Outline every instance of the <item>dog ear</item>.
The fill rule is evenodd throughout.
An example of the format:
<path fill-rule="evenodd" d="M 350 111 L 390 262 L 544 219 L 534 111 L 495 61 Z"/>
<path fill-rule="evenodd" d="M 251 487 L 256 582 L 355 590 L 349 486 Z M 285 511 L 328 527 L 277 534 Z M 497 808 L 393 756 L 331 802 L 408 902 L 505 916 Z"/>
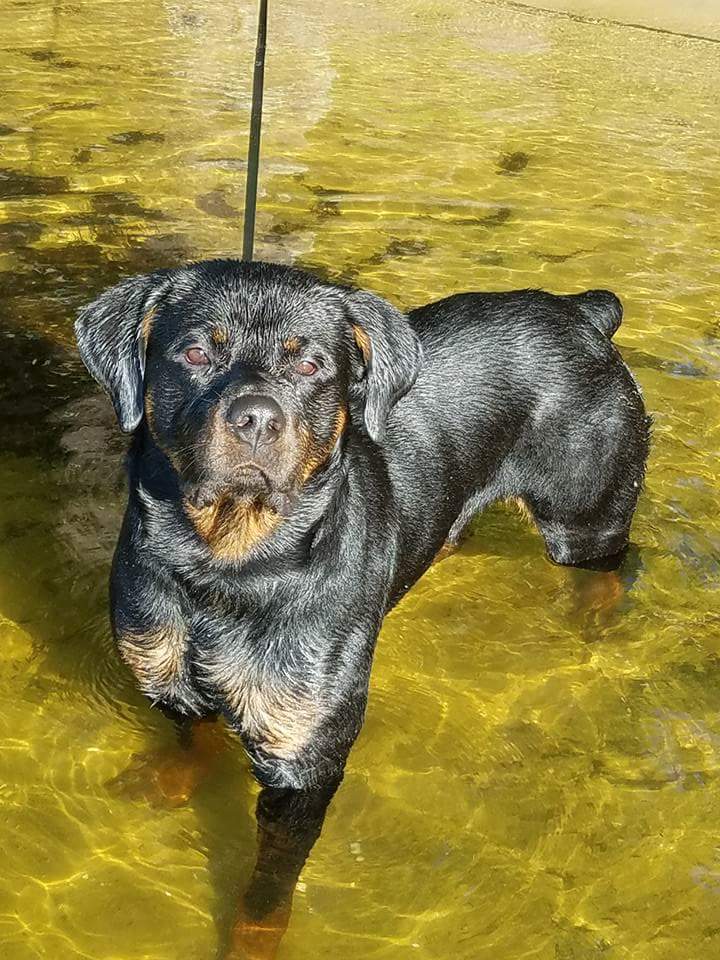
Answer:
<path fill-rule="evenodd" d="M 387 419 L 391 409 L 413 386 L 422 365 L 422 350 L 421 345 L 406 316 L 384 300 L 366 291 L 353 291 L 348 293 L 346 302 L 356 342 L 363 356 L 365 367 L 364 421 L 371 439 L 378 441 L 383 437 Z"/>
<path fill-rule="evenodd" d="M 143 414 L 143 383 L 147 340 L 154 310 L 159 300 L 168 288 L 170 271 L 159 271 L 155 274 L 132 277 L 107 290 L 93 302 L 80 310 L 75 326 L 76 339 L 81 357 L 91 375 L 107 392 L 112 400 L 121 429 L 127 433 L 133 432 L 141 421 Z"/>

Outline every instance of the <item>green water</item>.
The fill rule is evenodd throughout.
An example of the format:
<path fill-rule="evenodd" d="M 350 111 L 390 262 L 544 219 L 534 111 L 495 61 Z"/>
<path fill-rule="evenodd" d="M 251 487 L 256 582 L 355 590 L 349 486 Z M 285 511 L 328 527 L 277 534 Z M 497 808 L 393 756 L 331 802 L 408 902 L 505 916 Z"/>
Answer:
<path fill-rule="evenodd" d="M 624 299 L 627 317 L 616 339 L 640 381 L 655 422 L 654 443 L 621 598 L 610 604 L 602 574 L 573 575 L 546 562 L 538 534 L 508 508 L 486 513 L 460 553 L 433 568 L 388 618 L 378 646 L 367 721 L 301 881 L 278 958 L 457 958 L 461 960 L 712 960 L 720 957 L 720 605 L 720 332 L 719 43 L 564 17 L 511 4 L 430 0 L 302 2 L 272 5 L 257 254 L 367 286 L 404 307 L 462 290 L 541 286 L 560 293 L 608 285 Z M 229 752 L 190 803 L 170 810 L 108 788 L 135 755 L 170 745 L 173 733 L 136 691 L 107 634 L 105 581 L 122 505 L 121 443 L 72 350 L 71 324 L 75 308 L 123 274 L 239 250 L 255 5 L 247 1 L 5 2 L 0 10 L 0 437 L 0 956 L 5 960 L 211 960 L 254 860 L 256 788 L 238 747 Z"/>

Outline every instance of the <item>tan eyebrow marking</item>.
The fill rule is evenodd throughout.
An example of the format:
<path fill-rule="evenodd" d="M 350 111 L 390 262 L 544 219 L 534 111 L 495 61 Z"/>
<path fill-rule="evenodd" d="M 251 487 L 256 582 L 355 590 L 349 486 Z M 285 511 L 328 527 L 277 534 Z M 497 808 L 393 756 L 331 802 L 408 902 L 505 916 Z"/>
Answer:
<path fill-rule="evenodd" d="M 283 342 L 283 346 L 286 351 L 291 352 L 298 352 L 301 348 L 301 343 L 298 337 L 291 337 Z"/>
<path fill-rule="evenodd" d="M 211 340 L 217 345 L 225 343 L 228 341 L 228 332 L 224 327 L 216 326 L 211 330 Z"/>

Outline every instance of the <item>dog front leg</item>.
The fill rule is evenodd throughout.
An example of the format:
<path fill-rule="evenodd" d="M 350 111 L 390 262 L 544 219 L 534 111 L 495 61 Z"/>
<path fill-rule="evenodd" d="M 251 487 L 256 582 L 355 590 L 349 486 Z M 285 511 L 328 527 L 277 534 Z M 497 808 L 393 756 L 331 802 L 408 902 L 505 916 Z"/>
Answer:
<path fill-rule="evenodd" d="M 254 869 L 240 903 L 231 933 L 225 960 L 273 960 L 290 919 L 294 891 L 300 873 L 321 830 L 328 806 L 339 784 L 339 779 L 314 790 L 295 790 L 286 788 L 264 787 L 259 796 L 256 809 L 257 827 L 257 854 Z"/>

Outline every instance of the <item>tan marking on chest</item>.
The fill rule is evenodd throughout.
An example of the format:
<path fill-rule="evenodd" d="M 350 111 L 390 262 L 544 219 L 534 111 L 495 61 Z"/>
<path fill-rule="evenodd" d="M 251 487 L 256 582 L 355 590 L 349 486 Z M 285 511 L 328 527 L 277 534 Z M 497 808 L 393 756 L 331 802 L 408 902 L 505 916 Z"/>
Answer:
<path fill-rule="evenodd" d="M 186 669 L 185 661 L 188 647 L 188 639 L 186 631 L 182 628 L 172 624 L 167 624 L 143 633 L 125 633 L 118 636 L 117 641 L 121 656 L 131 669 L 136 677 L 140 687 L 145 694 L 155 699 L 161 699 L 170 696 L 178 683 L 182 682 Z"/>
<path fill-rule="evenodd" d="M 198 508 L 187 502 L 185 506 L 186 512 L 200 537 L 206 542 L 216 557 L 228 560 L 237 560 L 241 558 L 273 532 L 281 521 L 280 516 L 265 505 L 234 500 L 230 498 L 224 498 L 206 507 Z"/>
<path fill-rule="evenodd" d="M 309 697 L 276 683 L 272 684 L 245 683 L 240 677 L 229 682 L 218 684 L 232 711 L 237 717 L 244 734 L 260 745 L 271 755 L 285 759 L 293 758 L 309 743 L 322 718 L 322 711 Z"/>
<path fill-rule="evenodd" d="M 531 523 L 535 522 L 531 510 L 527 503 L 520 497 L 506 499 L 505 502 L 516 507 L 521 516 L 527 521 Z"/>

